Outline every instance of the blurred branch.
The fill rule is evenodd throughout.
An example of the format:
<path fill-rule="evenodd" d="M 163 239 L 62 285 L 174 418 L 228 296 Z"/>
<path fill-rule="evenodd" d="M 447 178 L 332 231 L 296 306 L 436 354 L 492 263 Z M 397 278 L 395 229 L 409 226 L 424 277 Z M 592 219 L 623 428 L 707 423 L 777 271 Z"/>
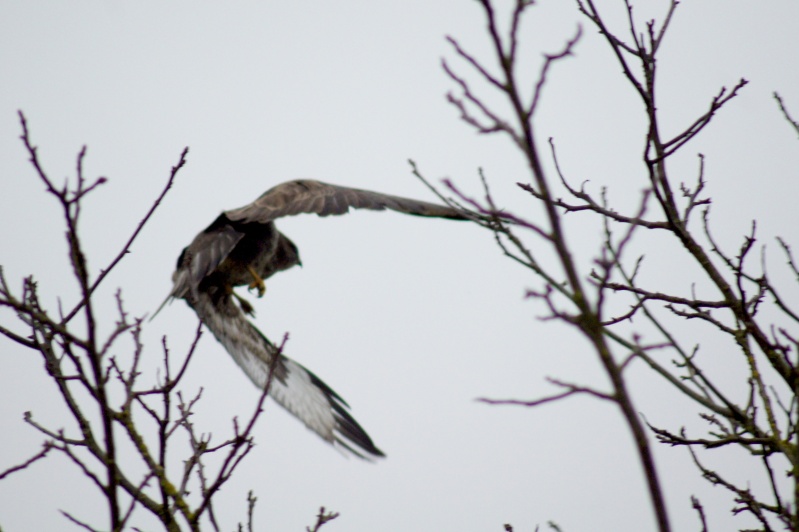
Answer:
<path fill-rule="evenodd" d="M 107 506 L 108 524 L 100 528 L 72 512 L 61 511 L 67 519 L 83 529 L 120 531 L 128 527 L 135 512 L 142 509 L 156 517 L 167 531 L 199 530 L 207 521 L 214 530 L 221 530 L 213 513 L 212 500 L 253 447 L 252 432 L 268 393 L 274 367 L 270 367 L 267 382 L 254 412 L 242 427 L 234 418 L 232 437 L 212 447 L 210 436 L 198 437 L 190 420 L 202 391 L 186 404 L 178 388 L 196 349 L 201 334 L 199 325 L 186 355 L 173 373 L 173 359 L 164 337 L 163 342 L 163 381 L 144 386 L 140 367 L 144 354 L 141 318 L 131 318 L 125 309 L 121 291 L 115 292 L 116 322 L 107 334 L 101 338 L 96 310 L 96 290 L 110 272 L 118 265 L 165 196 L 186 161 L 187 147 L 169 174 L 166 184 L 117 255 L 92 282 L 79 231 L 80 216 L 84 200 L 107 180 L 102 177 L 90 182 L 84 175 L 85 146 L 77 156 L 75 183 L 56 187 L 42 167 L 24 115 L 21 111 L 22 140 L 36 175 L 58 201 L 64 217 L 70 264 L 81 295 L 78 304 L 65 316 L 59 308 L 56 316 L 42 305 L 37 282 L 31 277 L 24 278 L 19 295 L 11 288 L 0 266 L 0 305 L 11 309 L 17 316 L 16 326 L 0 325 L 0 335 L 40 354 L 68 412 L 69 427 L 51 428 L 37 421 L 28 411 L 23 421 L 46 437 L 42 450 L 23 462 L 0 473 L 0 480 L 46 458 L 54 450 L 64 455 L 101 492 Z M 177 434 L 187 434 L 190 445 L 182 467 L 172 468 L 169 449 L 176 449 Z M 207 454 L 222 452 L 221 464 L 211 467 L 204 462 Z M 250 530 L 255 499 L 250 493 L 248 515 Z M 120 446 L 131 449 L 134 455 L 118 456 Z M 131 341 L 129 349 L 119 346 L 122 340 Z M 76 326 L 74 317 L 83 316 L 82 324 Z M 282 343 L 274 360 L 280 359 Z"/>
<path fill-rule="evenodd" d="M 548 312 L 543 320 L 558 320 L 576 327 L 589 342 L 610 383 L 610 391 L 547 377 L 549 383 L 564 390 L 532 400 L 479 398 L 481 402 L 494 405 L 539 406 L 580 394 L 614 403 L 620 409 L 638 449 L 659 531 L 671 529 L 645 428 L 627 390 L 627 369 L 640 359 L 678 393 L 692 401 L 712 429 L 707 437 L 692 437 L 647 425 L 661 443 L 705 450 L 734 447 L 760 459 L 772 493 L 758 494 L 725 481 L 720 473 L 698 466 L 703 477 L 726 488 L 741 505 L 734 511 L 751 513 L 767 531 L 774 516 L 792 530 L 799 530 L 799 374 L 797 370 L 798 334 L 775 322 L 764 322 L 768 294 L 773 298 L 768 312 L 796 325 L 799 317 L 766 273 L 764 252 L 759 270 L 752 264 L 756 241 L 755 223 L 735 253 L 729 253 L 714 239 L 710 226 L 710 198 L 706 196 L 705 156 L 701 154 L 695 185 L 675 184 L 665 163 L 706 129 L 717 114 L 738 95 L 748 81 L 740 79 L 730 90 L 722 86 L 705 110 L 669 139 L 662 135 L 656 89 L 657 58 L 679 3 L 671 0 L 661 22 L 652 19 L 639 26 L 631 0 L 623 1 L 623 18 L 606 16 L 592 0 L 576 0 L 577 8 L 599 32 L 626 78 L 643 103 L 647 123 L 643 161 L 646 171 L 645 187 L 635 212 L 625 213 L 611 206 L 605 186 L 598 195 L 571 183 L 557 155 L 553 139 L 549 139 L 551 159 L 557 176 L 554 180 L 545 170 L 532 121 L 552 66 L 570 54 L 582 32 L 567 41 L 561 52 L 546 56 L 531 89 L 522 89 L 515 72 L 528 68 L 518 60 L 520 17 L 530 3 L 519 1 L 510 9 L 508 30 L 500 29 L 492 1 L 482 0 L 490 45 L 498 66 L 492 70 L 450 37 L 456 56 L 465 62 L 475 80 L 463 75 L 444 60 L 444 70 L 461 93 L 447 97 L 465 122 L 481 133 L 506 133 L 523 154 L 530 180 L 517 186 L 539 202 L 546 223 L 534 223 L 497 205 L 481 168 L 480 177 L 486 195 L 480 200 L 466 196 L 452 180 L 444 180 L 442 185 L 475 214 L 474 222 L 492 232 L 503 254 L 537 275 L 544 288 L 527 290 L 527 296 L 540 302 Z M 695 285 L 684 293 L 639 282 L 640 273 L 645 267 L 643 255 L 628 259 L 634 238 L 648 230 L 655 230 L 679 243 L 682 255 L 668 257 L 676 266 L 698 268 L 702 290 L 713 289 L 714 296 L 698 298 Z M 684 346 L 675 323 L 694 319 L 737 350 L 736 361 L 748 374 L 732 392 L 719 385 L 720 376 L 700 365 L 700 345 Z M 603 239 L 589 268 L 577 262 L 561 220 L 568 213 L 581 213 L 601 226 Z M 793 485 L 792 504 L 784 504 L 776 463 L 788 463 L 785 473 Z M 479 82 L 510 105 L 510 112 L 499 112 L 482 96 Z M 644 343 L 632 326 L 635 317 L 660 338 Z M 786 242 L 779 238 L 790 271 L 799 281 L 799 269 Z M 691 499 L 704 531 L 708 529 L 704 509 L 697 498 Z M 779 95 L 774 95 L 785 118 L 799 132 Z M 546 249 L 557 258 L 554 266 L 536 256 Z M 696 230 L 689 223 L 694 212 L 702 212 L 702 224 Z M 443 197 L 414 166 L 414 174 Z M 625 20 L 621 32 L 613 28 L 609 21 Z M 664 361 L 660 352 L 674 353 L 674 360 Z M 533 94 L 526 102 L 520 94 Z M 743 394 L 745 401 L 733 399 Z"/>
<path fill-rule="evenodd" d="M 774 92 L 773 95 L 778 105 L 781 112 L 784 117 L 799 135 L 799 122 L 793 119 L 787 109 L 781 96 L 776 92 Z"/>
<path fill-rule="evenodd" d="M 13 466 L 0 473 L 0 480 L 13 473 L 23 470 L 35 462 L 46 457 L 53 448 L 53 443 L 50 441 L 45 441 L 42 446 L 42 450 L 41 451 L 17 466 Z"/>
<path fill-rule="evenodd" d="M 622 370 L 614 359 L 605 335 L 601 315 L 602 309 L 590 302 L 562 226 L 561 215 L 542 162 L 532 125 L 532 111 L 540 98 L 545 76 L 555 62 L 569 56 L 581 32 L 567 42 L 562 52 L 546 57 L 536 83 L 530 103 L 525 104 L 521 95 L 523 91 L 515 76 L 519 21 L 526 3 L 518 2 L 512 13 L 510 27 L 503 42 L 490 0 L 480 1 L 484 9 L 493 50 L 501 71 L 499 75 L 490 74 L 486 68 L 452 39 L 457 54 L 473 67 L 479 76 L 502 94 L 513 110 L 513 123 L 501 118 L 476 96 L 467 83 L 445 64 L 445 70 L 449 77 L 461 87 L 463 98 L 448 97 L 465 121 L 482 132 L 504 131 L 511 137 L 525 157 L 532 179 L 532 185 L 528 187 L 541 202 L 548 224 L 545 228 L 515 218 L 515 223 L 532 230 L 549 244 L 558 258 L 565 283 L 555 283 L 553 274 L 542 274 L 543 270 L 529 252 L 529 247 L 516 245 L 517 251 L 530 258 L 524 262 L 547 281 L 547 290 L 541 293 L 529 292 L 533 297 L 542 299 L 547 305 L 553 318 L 564 320 L 578 328 L 589 341 L 600 360 L 611 383 L 613 391 L 608 394 L 570 384 L 568 392 L 591 393 L 598 396 L 610 398 L 620 408 L 634 439 L 646 478 L 659 529 L 664 532 L 670 529 L 661 487 L 646 436 L 621 374 Z M 561 311 L 551 296 L 554 289 L 565 296 L 575 310 Z M 489 122 L 489 127 L 473 118 L 466 106 L 472 104 Z M 498 224 L 491 228 L 501 243 L 500 234 L 507 236 L 510 231 Z M 494 207 L 483 208 L 490 212 L 498 212 Z M 457 190 L 450 184 L 450 190 Z"/>
<path fill-rule="evenodd" d="M 309 527 L 305 527 L 307 532 L 318 532 L 322 526 L 331 521 L 339 517 L 339 513 L 335 512 L 326 512 L 325 507 L 320 507 L 316 522 L 313 528 Z"/>

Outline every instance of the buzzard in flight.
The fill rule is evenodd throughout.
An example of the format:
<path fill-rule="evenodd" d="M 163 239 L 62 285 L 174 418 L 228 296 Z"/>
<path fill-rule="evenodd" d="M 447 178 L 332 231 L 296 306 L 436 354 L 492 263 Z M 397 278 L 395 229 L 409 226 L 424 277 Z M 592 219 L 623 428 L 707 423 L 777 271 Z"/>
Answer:
<path fill-rule="evenodd" d="M 298 363 L 278 353 L 278 348 L 245 318 L 245 314 L 252 314 L 252 306 L 233 291 L 233 287 L 245 285 L 258 290 L 259 298 L 265 291 L 264 279 L 300 263 L 297 246 L 276 228 L 274 221 L 280 217 L 308 213 L 324 216 L 346 214 L 350 208 L 377 210 L 388 209 L 412 215 L 462 220 L 467 219 L 459 210 L 440 205 L 363 190 L 332 185 L 312 180 L 296 180 L 274 186 L 249 205 L 222 213 L 181 252 L 173 278 L 174 285 L 167 300 L 184 299 L 257 387 L 264 388 L 275 356 L 279 355 L 269 393 L 272 398 L 325 440 L 363 458 L 384 456 L 367 434 L 348 412 L 346 402 L 321 380 Z"/>

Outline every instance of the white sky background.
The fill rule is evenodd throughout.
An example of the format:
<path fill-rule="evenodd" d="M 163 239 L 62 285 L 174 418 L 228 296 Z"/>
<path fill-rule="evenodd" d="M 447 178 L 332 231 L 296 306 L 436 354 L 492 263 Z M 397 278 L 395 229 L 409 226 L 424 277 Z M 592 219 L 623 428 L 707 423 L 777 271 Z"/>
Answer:
<path fill-rule="evenodd" d="M 484 167 L 499 203 L 535 220 L 541 209 L 513 185 L 528 180 L 524 165 L 507 138 L 477 136 L 443 99 L 452 87 L 439 66 L 443 55 L 463 74 L 468 72 L 443 39 L 450 34 L 481 58 L 490 59 L 481 11 L 475 2 L 428 2 L 88 2 L 4 2 L 0 7 L 0 224 L 3 228 L 0 261 L 13 287 L 33 273 L 51 310 L 60 295 L 69 306 L 77 293 L 66 262 L 61 215 L 26 161 L 16 110 L 24 110 L 44 167 L 56 182 L 74 174 L 76 153 L 87 144 L 86 175 L 110 179 L 84 203 L 83 241 L 95 273 L 115 255 L 162 188 L 184 145 L 192 149 L 171 193 L 99 295 L 105 332 L 115 317 L 112 294 L 120 286 L 128 312 L 138 316 L 155 309 L 169 290 L 173 265 L 181 249 L 223 209 L 239 207 L 280 181 L 304 177 L 424 199 L 433 198 L 410 173 L 406 160 L 412 157 L 429 178 L 452 177 L 468 192 L 480 193 L 477 168 Z M 256 325 L 274 341 L 290 331 L 287 354 L 316 373 L 350 403 L 354 415 L 389 458 L 374 464 L 344 458 L 271 402 L 255 431 L 257 446 L 217 499 L 216 514 L 227 531 L 246 518 L 246 490 L 255 490 L 257 529 L 305 530 L 321 504 L 342 514 L 323 530 L 500 530 L 506 521 L 522 532 L 553 519 L 566 530 L 647 530 L 654 524 L 643 480 L 626 427 L 613 407 L 584 397 L 534 410 L 479 405 L 476 396 L 534 398 L 550 392 L 545 376 L 602 386 L 601 370 L 574 330 L 534 319 L 546 310 L 521 296 L 541 283 L 499 253 L 490 234 L 467 224 L 362 211 L 340 219 L 296 218 L 278 224 L 300 247 L 304 267 L 273 277 L 257 307 Z M 671 167 L 682 180 L 694 182 L 697 151 L 707 155 L 707 176 L 719 240 L 734 250 L 754 217 L 779 266 L 773 237 L 780 234 L 796 247 L 799 145 L 770 95 L 776 89 L 799 117 L 797 3 L 783 2 L 686 2 L 680 6 L 659 63 L 662 120 L 667 132 L 678 132 L 706 108 L 713 94 L 744 76 L 752 82 Z M 555 136 L 562 166 L 576 184 L 588 179 L 595 192 L 604 183 L 619 207 L 630 207 L 645 184 L 640 157 L 643 141 L 643 108 L 623 79 L 606 45 L 569 2 L 549 0 L 527 14 L 522 45 L 532 82 L 542 53 L 558 51 L 581 23 L 586 31 L 575 55 L 552 72 L 536 126 L 540 142 Z M 106 512 L 97 489 L 59 456 L 0 482 L 0 524 L 5 532 L 72 529 L 57 510 L 64 509 L 102 529 Z M 0 470 L 36 451 L 42 438 L 21 420 L 25 410 L 52 427 L 72 427 L 37 355 L 3 341 L 0 359 Z M 249 417 L 259 393 L 208 333 L 183 385 L 186 392 L 204 388 L 195 423 L 219 441 L 230 432 L 230 417 Z M 729 517 L 730 497 L 700 480 L 683 449 L 656 449 L 675 531 L 700 528 L 688 497 L 701 497 L 715 531 L 752 525 Z M 196 326 L 196 316 L 180 302 L 169 307 L 146 329 L 146 375 L 151 379 L 161 358 L 160 336 L 167 335 L 173 354 L 184 354 Z M 685 424 L 701 429 L 689 406 L 641 369 L 634 390 L 647 419 L 676 430 Z M 688 293 L 693 276 L 666 253 L 653 261 L 645 279 Z M 570 220 L 570 238 L 587 272 L 601 235 Z M 707 355 L 732 376 L 738 372 L 722 348 Z M 620 21 L 622 2 L 606 2 L 606 11 Z M 736 466 L 741 480 L 750 474 L 746 457 Z"/>

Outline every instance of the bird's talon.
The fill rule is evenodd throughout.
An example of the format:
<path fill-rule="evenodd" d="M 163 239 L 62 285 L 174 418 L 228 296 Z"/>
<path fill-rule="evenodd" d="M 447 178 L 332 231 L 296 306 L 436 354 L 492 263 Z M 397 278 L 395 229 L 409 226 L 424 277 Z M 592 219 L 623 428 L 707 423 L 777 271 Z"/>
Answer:
<path fill-rule="evenodd" d="M 252 283 L 250 283 L 248 287 L 248 291 L 252 291 L 253 289 L 257 289 L 258 295 L 257 297 L 261 298 L 265 293 L 266 289 L 265 284 L 263 280 L 257 272 L 251 266 L 247 266 L 247 269 L 254 279 Z"/>
<path fill-rule="evenodd" d="M 259 284 L 259 282 L 255 281 L 248 286 L 248 291 L 257 290 L 258 294 L 257 297 L 262 298 L 265 293 L 266 289 L 265 285 L 262 280 Z"/>
<path fill-rule="evenodd" d="M 255 317 L 255 312 L 253 306 L 244 298 L 240 296 L 231 289 L 229 293 L 234 296 L 239 303 L 241 310 L 246 314 L 252 317 Z"/>
<path fill-rule="evenodd" d="M 256 316 L 255 315 L 254 309 L 250 303 L 244 299 L 240 297 L 239 301 L 242 311 L 246 314 L 252 317 Z"/>

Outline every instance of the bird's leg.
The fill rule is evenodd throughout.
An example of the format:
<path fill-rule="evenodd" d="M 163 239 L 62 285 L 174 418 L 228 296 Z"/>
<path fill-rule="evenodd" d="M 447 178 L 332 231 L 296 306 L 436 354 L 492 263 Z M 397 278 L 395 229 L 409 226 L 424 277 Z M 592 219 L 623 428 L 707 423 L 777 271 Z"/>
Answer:
<path fill-rule="evenodd" d="M 246 299 L 242 297 L 233 290 L 232 286 L 226 284 L 225 289 L 226 293 L 235 297 L 239 303 L 241 308 L 244 313 L 253 317 L 255 316 L 254 308 L 252 306 Z"/>
<path fill-rule="evenodd" d="M 258 273 L 254 270 L 252 266 L 248 265 L 247 269 L 254 279 L 252 283 L 248 286 L 248 290 L 257 289 L 259 298 L 263 296 L 266 290 L 265 284 L 263 280 Z"/>

